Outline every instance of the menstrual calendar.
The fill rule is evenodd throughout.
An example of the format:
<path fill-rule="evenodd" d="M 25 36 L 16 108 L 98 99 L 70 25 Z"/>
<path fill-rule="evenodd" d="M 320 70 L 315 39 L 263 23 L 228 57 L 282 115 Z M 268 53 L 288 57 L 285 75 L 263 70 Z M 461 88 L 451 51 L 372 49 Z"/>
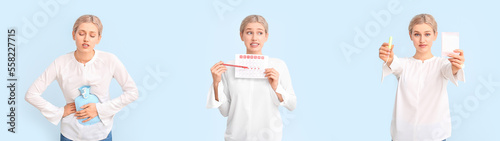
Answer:
<path fill-rule="evenodd" d="M 266 78 L 264 73 L 266 68 L 267 68 L 268 64 L 269 57 L 267 56 L 261 55 L 241 54 L 236 54 L 235 57 L 235 63 L 236 65 L 245 66 L 249 68 L 244 68 L 236 67 L 235 70 L 235 77 L 238 78 Z"/>
<path fill-rule="evenodd" d="M 448 57 L 449 54 L 453 53 L 455 52 L 452 52 L 456 49 L 459 49 L 459 32 L 442 32 L 442 52 L 442 57 Z M 457 54 L 457 55 L 460 53 L 454 53 Z"/>

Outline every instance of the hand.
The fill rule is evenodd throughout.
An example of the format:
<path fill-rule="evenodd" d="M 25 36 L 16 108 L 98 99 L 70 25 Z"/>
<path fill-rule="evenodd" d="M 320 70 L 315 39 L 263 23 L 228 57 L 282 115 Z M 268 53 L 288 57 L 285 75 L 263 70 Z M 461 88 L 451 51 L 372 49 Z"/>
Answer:
<path fill-rule="evenodd" d="M 223 62 L 221 61 L 212 66 L 210 70 L 212 74 L 214 90 L 215 100 L 218 101 L 219 101 L 218 96 L 218 85 L 221 80 L 221 74 L 225 72 L 227 69 L 223 64 L 222 66 Z"/>
<path fill-rule="evenodd" d="M 82 119 L 89 118 L 87 119 L 81 122 L 83 122 L 83 123 L 88 121 L 92 119 L 98 115 L 97 109 L 96 108 L 96 104 L 95 103 L 91 103 L 84 105 L 79 108 L 83 109 L 83 110 L 76 112 L 75 116 L 77 116 L 77 119 Z"/>
<path fill-rule="evenodd" d="M 223 64 L 222 66 L 223 62 L 221 61 L 217 63 L 213 66 L 212 66 L 210 70 L 212 75 L 213 80 L 213 84 L 215 85 L 219 85 L 218 84 L 221 80 L 221 74 L 225 72 L 227 69 Z"/>
<path fill-rule="evenodd" d="M 283 99 L 281 94 L 277 92 L 276 92 L 278 84 L 279 78 L 279 72 L 277 71 L 273 68 L 270 68 L 266 69 L 264 73 L 266 74 L 265 77 L 267 77 L 270 84 L 272 88 L 275 92 L 277 96 L 279 101 L 282 102 L 283 102 Z"/>
<path fill-rule="evenodd" d="M 389 44 L 384 42 L 381 46 L 379 50 L 379 58 L 388 64 L 389 67 L 391 63 L 392 63 L 394 54 L 393 51 L 394 45 L 392 45 L 391 49 L 388 48 Z"/>
<path fill-rule="evenodd" d="M 463 65 L 465 60 L 464 58 L 464 54 L 463 50 L 459 49 L 456 49 L 452 52 L 459 53 L 458 55 L 453 53 L 449 54 L 448 56 L 452 58 L 448 58 L 448 59 L 452 65 L 452 69 L 454 76 L 458 71 L 459 70 L 463 68 Z"/>
<path fill-rule="evenodd" d="M 64 111 L 63 118 L 71 114 L 76 112 L 76 109 L 74 101 L 73 103 L 69 103 L 64 106 Z"/>
<path fill-rule="evenodd" d="M 277 71 L 273 68 L 267 68 L 269 69 L 265 69 L 265 77 L 267 77 L 270 84 L 274 91 L 276 91 L 278 85 L 279 77 L 279 72 Z"/>

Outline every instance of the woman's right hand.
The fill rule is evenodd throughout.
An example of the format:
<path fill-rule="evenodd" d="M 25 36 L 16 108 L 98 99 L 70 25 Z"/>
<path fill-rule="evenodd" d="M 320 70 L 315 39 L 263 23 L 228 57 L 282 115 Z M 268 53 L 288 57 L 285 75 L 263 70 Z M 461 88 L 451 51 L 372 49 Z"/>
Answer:
<path fill-rule="evenodd" d="M 394 53 L 393 54 L 393 49 L 394 45 L 393 44 L 389 50 L 389 44 L 384 42 L 381 46 L 379 50 L 379 58 L 385 62 L 387 62 L 387 65 L 390 66 L 391 62 L 392 64 Z"/>
<path fill-rule="evenodd" d="M 215 100 L 218 101 L 219 101 L 218 96 L 218 85 L 221 80 L 221 74 L 225 72 L 227 69 L 223 64 L 222 66 L 223 62 L 221 61 L 217 63 L 210 69 L 212 74 L 213 80 L 214 92 L 215 96 Z"/>
<path fill-rule="evenodd" d="M 213 82 L 214 86 L 219 84 L 218 83 L 221 81 L 221 74 L 225 72 L 227 69 L 223 64 L 222 66 L 223 62 L 221 61 L 217 63 L 213 66 L 212 66 L 210 70 L 211 70 L 212 78 L 213 78 Z"/>
<path fill-rule="evenodd" d="M 76 109 L 74 101 L 73 103 L 69 103 L 64 106 L 64 111 L 63 118 L 71 114 L 76 112 Z"/>

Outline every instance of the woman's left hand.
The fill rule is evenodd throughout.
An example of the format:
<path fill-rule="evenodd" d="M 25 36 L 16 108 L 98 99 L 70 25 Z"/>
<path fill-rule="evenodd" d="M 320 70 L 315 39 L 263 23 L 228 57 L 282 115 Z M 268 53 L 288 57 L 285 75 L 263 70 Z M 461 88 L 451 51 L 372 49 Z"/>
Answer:
<path fill-rule="evenodd" d="M 449 54 L 448 56 L 452 58 L 448 58 L 448 59 L 452 65 L 452 70 L 454 75 L 457 74 L 458 70 L 462 69 L 463 67 L 463 65 L 465 60 L 464 58 L 464 54 L 463 50 L 459 49 L 455 49 L 454 51 L 455 53 L 459 53 L 458 55 L 453 53 Z"/>
<path fill-rule="evenodd" d="M 274 91 L 276 91 L 278 85 L 279 77 L 279 72 L 277 71 L 273 68 L 267 68 L 269 69 L 265 69 L 265 77 L 267 77 L 270 84 Z"/>
<path fill-rule="evenodd" d="M 277 96 L 279 101 L 282 102 L 283 102 L 283 99 L 281 94 L 277 92 L 276 91 L 278 86 L 279 76 L 279 72 L 277 71 L 273 68 L 270 68 L 266 69 L 264 73 L 266 74 L 265 77 L 267 77 L 270 84 L 272 88 L 275 92 Z"/>
<path fill-rule="evenodd" d="M 87 119 L 81 122 L 83 122 L 83 123 L 88 121 L 92 119 L 98 115 L 97 109 L 96 108 L 96 104 L 95 103 L 91 103 L 84 105 L 79 108 L 83 109 L 83 110 L 76 112 L 75 116 L 77 116 L 77 119 L 82 119 L 89 118 Z"/>

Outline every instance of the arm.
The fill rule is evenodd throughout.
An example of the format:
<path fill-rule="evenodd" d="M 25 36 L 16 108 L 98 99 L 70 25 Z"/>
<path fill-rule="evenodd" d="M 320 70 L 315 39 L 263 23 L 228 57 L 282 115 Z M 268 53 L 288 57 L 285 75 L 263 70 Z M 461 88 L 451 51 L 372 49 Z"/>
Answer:
<path fill-rule="evenodd" d="M 464 61 L 464 55 L 462 50 L 458 49 L 453 51 L 460 54 L 458 55 L 454 54 L 450 54 L 449 57 L 452 57 L 448 59 L 449 61 L 444 62 L 441 71 L 442 75 L 446 78 L 445 79 L 449 80 L 457 86 L 458 86 L 458 81 L 462 81 L 465 82 L 465 76 L 463 68 Z"/>
<path fill-rule="evenodd" d="M 107 124 L 112 121 L 113 116 L 123 108 L 127 105 L 134 101 L 138 99 L 139 95 L 138 90 L 135 83 L 131 77 L 128 73 L 124 65 L 120 62 L 116 56 L 113 56 L 114 62 L 114 69 L 113 76 L 122 88 L 123 93 L 118 97 L 109 101 L 101 103 L 96 103 L 95 106 L 98 114 L 103 124 Z"/>
<path fill-rule="evenodd" d="M 224 73 L 227 69 L 225 66 L 221 65 L 224 62 L 217 62 L 211 69 L 213 80 L 214 80 L 209 90 L 207 98 L 207 103 L 206 107 L 209 108 L 218 108 L 221 114 L 225 117 L 227 117 L 229 112 L 230 104 L 229 90 L 227 86 L 227 83 L 225 73 Z"/>
<path fill-rule="evenodd" d="M 381 47 L 379 49 L 379 58 L 385 62 L 382 67 L 383 71 L 382 80 L 383 83 L 384 77 L 386 77 L 388 75 L 393 74 L 399 79 L 400 76 L 402 72 L 403 68 L 401 65 L 402 64 L 397 56 L 395 56 L 393 51 L 394 45 L 389 49 L 388 44 L 389 43 L 383 43 Z"/>
<path fill-rule="evenodd" d="M 289 71 L 285 63 L 283 63 L 280 67 L 282 71 L 281 74 L 279 72 L 272 68 L 270 69 L 266 69 L 266 78 L 267 76 L 271 86 L 270 92 L 271 90 L 271 97 L 276 105 L 280 105 L 286 107 L 289 111 L 293 111 L 296 107 L 296 97 L 293 88 Z"/>
<path fill-rule="evenodd" d="M 382 80 L 383 82 L 383 78 L 391 74 L 393 74 L 399 79 L 403 71 L 402 62 L 397 56 L 394 56 L 394 58 L 391 64 L 390 65 L 386 64 L 385 63 L 382 67 L 383 71 Z"/>
<path fill-rule="evenodd" d="M 50 122 L 56 126 L 63 117 L 63 115 L 70 115 L 68 114 L 64 114 L 65 108 L 63 107 L 57 107 L 43 98 L 41 95 L 52 82 L 56 79 L 57 75 L 56 65 L 56 61 L 54 61 L 45 71 L 42 75 L 37 78 L 29 88 L 25 96 L 25 100 L 39 110 L 46 119 Z M 73 103 L 73 107 L 74 109 L 74 105 Z"/>
<path fill-rule="evenodd" d="M 225 117 L 227 117 L 229 112 L 231 99 L 230 98 L 228 94 L 229 94 L 229 91 L 227 87 L 227 81 L 225 81 L 225 77 L 222 77 L 222 81 L 219 82 L 217 86 L 216 87 L 213 83 L 208 93 L 207 99 L 207 103 L 206 107 L 209 108 L 218 108 L 221 114 Z M 216 92 L 217 94 L 217 95 L 215 94 Z"/>

